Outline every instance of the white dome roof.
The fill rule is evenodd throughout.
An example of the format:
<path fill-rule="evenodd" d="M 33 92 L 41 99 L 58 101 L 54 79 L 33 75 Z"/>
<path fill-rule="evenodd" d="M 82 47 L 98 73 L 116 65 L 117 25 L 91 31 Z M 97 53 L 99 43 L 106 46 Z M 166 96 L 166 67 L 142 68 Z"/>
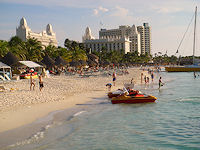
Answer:
<path fill-rule="evenodd" d="M 53 32 L 51 23 L 50 25 L 49 23 L 46 27 L 46 31 L 48 34 L 52 34 Z"/>
<path fill-rule="evenodd" d="M 27 23 L 25 18 L 23 16 L 22 19 L 20 21 L 20 26 L 27 26 Z"/>

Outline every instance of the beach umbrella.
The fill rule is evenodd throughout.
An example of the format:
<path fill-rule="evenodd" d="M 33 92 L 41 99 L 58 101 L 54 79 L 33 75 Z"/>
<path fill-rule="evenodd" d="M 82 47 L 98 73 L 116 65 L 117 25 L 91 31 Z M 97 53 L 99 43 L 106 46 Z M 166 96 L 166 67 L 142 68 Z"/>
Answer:
<path fill-rule="evenodd" d="M 45 55 L 45 56 L 41 62 L 47 66 L 48 67 L 54 67 L 55 65 L 55 61 L 52 59 L 47 55 Z"/>
<path fill-rule="evenodd" d="M 90 60 L 97 62 L 98 64 L 99 62 L 99 57 L 93 54 L 88 54 L 87 56 L 89 61 Z"/>
<path fill-rule="evenodd" d="M 10 66 L 15 66 L 19 64 L 20 64 L 19 61 L 19 59 L 14 55 L 10 52 L 9 52 L 2 58 L 2 62 Z"/>
<path fill-rule="evenodd" d="M 86 61 L 82 60 L 79 60 L 79 63 L 83 66 L 87 66 L 88 65 Z"/>
<path fill-rule="evenodd" d="M 67 63 L 61 56 L 57 56 L 55 60 L 55 65 L 59 66 L 63 66 L 67 65 Z"/>
<path fill-rule="evenodd" d="M 89 58 L 87 62 L 89 64 L 87 65 L 94 67 L 92 66 L 97 66 L 98 64 L 98 63 L 90 59 Z"/>
<path fill-rule="evenodd" d="M 107 61 L 101 61 L 101 65 L 103 66 L 107 66 L 111 64 Z"/>
<path fill-rule="evenodd" d="M 69 65 L 73 67 L 77 67 L 81 66 L 80 62 L 76 61 L 72 61 L 68 64 L 71 64 Z"/>

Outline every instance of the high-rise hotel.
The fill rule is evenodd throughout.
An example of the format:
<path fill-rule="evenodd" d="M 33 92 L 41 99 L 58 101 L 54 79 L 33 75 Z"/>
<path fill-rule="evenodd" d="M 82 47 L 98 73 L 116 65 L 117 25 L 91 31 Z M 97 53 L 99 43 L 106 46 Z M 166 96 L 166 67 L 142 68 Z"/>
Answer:
<path fill-rule="evenodd" d="M 86 47 L 91 49 L 93 51 L 100 51 L 103 46 L 109 51 L 112 50 L 122 50 L 123 48 L 124 53 L 137 51 L 139 54 L 143 54 L 148 53 L 146 54 L 151 54 L 151 29 L 147 22 L 142 25 L 144 26 L 140 26 L 136 27 L 134 24 L 132 27 L 128 26 L 121 26 L 120 25 L 118 29 L 108 29 L 110 30 L 105 29 L 101 29 L 99 32 L 99 39 L 94 39 L 91 34 L 91 30 L 87 27 L 85 34 L 83 37 L 83 42 Z"/>

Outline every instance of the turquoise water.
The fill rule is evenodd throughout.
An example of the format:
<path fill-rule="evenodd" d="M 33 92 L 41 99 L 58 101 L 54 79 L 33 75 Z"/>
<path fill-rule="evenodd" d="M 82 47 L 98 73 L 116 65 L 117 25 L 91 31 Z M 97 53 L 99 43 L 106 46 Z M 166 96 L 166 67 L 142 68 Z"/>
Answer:
<path fill-rule="evenodd" d="M 158 83 L 152 84 L 148 86 L 138 85 L 137 88 L 146 93 L 156 96 L 158 99 L 156 103 L 138 104 L 118 104 L 112 105 L 106 97 L 102 98 L 98 98 L 91 102 L 80 107 L 79 113 L 77 113 L 59 123 L 53 127 L 44 132 L 44 138 L 23 146 L 14 147 L 13 149 L 21 149 L 54 150 L 97 150 L 101 149 L 108 150 L 133 150 L 131 149 L 140 150 L 152 150 L 157 149 L 161 150 L 163 149 L 172 150 L 170 149 L 193 150 L 200 149 L 200 77 L 194 78 L 192 73 L 168 73 L 162 72 L 159 76 L 161 75 L 165 84 L 159 91 L 158 88 Z"/>

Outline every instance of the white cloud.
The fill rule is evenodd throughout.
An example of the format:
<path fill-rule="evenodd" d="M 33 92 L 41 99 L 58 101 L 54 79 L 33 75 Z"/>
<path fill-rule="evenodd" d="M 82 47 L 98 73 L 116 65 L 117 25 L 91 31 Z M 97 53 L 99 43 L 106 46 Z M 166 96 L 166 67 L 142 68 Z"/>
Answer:
<path fill-rule="evenodd" d="M 93 13 L 95 16 L 101 13 L 104 13 L 109 11 L 109 9 L 105 8 L 104 8 L 101 6 L 100 5 L 97 9 L 93 9 Z"/>
<path fill-rule="evenodd" d="M 109 10 L 107 8 L 103 8 L 101 5 L 99 8 L 99 10 L 103 12 L 107 12 Z"/>
<path fill-rule="evenodd" d="M 98 15 L 99 11 L 96 9 L 94 9 L 93 12 L 94 15 Z"/>
<path fill-rule="evenodd" d="M 161 13 L 175 13 L 180 12 L 184 10 L 183 8 L 171 7 L 155 7 L 153 8 L 156 12 Z"/>
<path fill-rule="evenodd" d="M 111 16 L 122 17 L 128 16 L 129 12 L 129 10 L 128 9 L 117 6 L 116 6 L 112 14 L 111 15 Z"/>

